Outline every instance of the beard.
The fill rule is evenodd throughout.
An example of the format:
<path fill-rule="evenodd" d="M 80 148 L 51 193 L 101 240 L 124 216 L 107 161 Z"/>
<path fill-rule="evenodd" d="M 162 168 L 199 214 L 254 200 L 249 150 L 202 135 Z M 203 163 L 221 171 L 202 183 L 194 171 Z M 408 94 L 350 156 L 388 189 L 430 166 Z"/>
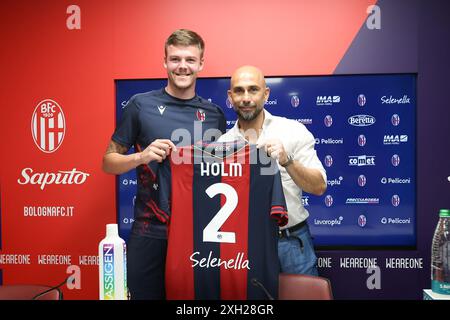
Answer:
<path fill-rule="evenodd" d="M 239 118 L 245 121 L 251 121 L 257 118 L 257 117 L 261 112 L 263 109 L 263 107 L 259 107 L 258 105 L 255 105 L 256 106 L 254 110 L 249 112 L 245 112 L 240 109 L 241 108 L 237 107 L 234 108 L 236 113 L 237 113 Z M 250 106 L 244 106 L 247 107 L 251 107 L 254 105 L 248 105 Z"/>

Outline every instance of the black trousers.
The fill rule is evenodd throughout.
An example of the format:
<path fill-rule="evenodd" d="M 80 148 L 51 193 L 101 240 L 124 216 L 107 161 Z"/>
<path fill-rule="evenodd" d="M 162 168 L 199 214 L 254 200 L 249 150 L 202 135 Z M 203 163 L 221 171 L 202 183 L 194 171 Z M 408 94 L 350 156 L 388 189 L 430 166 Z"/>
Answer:
<path fill-rule="evenodd" d="M 160 300 L 165 299 L 165 264 L 167 248 L 167 240 L 139 236 L 131 234 L 127 244 L 127 282 L 132 300 Z"/>

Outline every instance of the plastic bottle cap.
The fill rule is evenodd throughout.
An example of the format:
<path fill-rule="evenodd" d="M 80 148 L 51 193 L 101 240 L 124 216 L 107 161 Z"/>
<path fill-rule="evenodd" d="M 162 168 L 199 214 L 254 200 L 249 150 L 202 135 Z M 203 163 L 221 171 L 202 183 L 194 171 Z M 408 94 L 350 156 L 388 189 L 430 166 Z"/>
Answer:
<path fill-rule="evenodd" d="M 118 225 L 116 224 L 107 224 L 106 227 L 106 236 L 117 236 L 118 234 Z"/>
<path fill-rule="evenodd" d="M 440 209 L 439 216 L 442 217 L 450 217 L 450 210 L 448 209 Z"/>

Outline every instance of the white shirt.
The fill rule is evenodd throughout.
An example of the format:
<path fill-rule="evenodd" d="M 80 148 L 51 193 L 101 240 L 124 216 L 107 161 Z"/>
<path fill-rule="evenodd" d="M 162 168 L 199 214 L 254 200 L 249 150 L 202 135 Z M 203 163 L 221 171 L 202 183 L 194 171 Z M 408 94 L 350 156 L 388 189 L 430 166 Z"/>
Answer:
<path fill-rule="evenodd" d="M 315 140 L 313 136 L 303 124 L 296 121 L 282 117 L 271 115 L 268 111 L 264 110 L 265 116 L 261 134 L 257 140 L 257 144 L 261 144 L 267 140 L 272 139 L 279 139 L 283 144 L 285 150 L 288 155 L 293 155 L 294 160 L 299 162 L 306 167 L 318 169 L 321 173 L 325 182 L 327 181 L 326 172 L 320 161 L 314 148 L 315 144 Z M 286 169 L 278 164 L 281 174 L 283 189 L 287 206 L 288 214 L 288 224 L 280 229 L 288 228 L 308 219 L 309 213 L 302 204 L 302 189 L 298 187 L 287 172 Z M 246 140 L 239 130 L 238 122 L 237 120 L 233 128 L 219 138 L 219 142 L 226 142 L 238 140 Z"/>

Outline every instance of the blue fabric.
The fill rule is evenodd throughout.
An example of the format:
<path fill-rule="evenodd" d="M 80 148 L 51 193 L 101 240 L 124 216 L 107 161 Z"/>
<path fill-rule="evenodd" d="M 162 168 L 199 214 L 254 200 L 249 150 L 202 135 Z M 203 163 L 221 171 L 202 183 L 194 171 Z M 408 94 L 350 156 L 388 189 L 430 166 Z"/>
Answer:
<path fill-rule="evenodd" d="M 317 257 L 315 253 L 311 236 L 308 225 L 305 225 L 304 227 L 291 233 L 286 237 L 280 238 L 278 244 L 278 252 L 282 273 L 301 274 L 318 275 L 317 264 Z"/>

